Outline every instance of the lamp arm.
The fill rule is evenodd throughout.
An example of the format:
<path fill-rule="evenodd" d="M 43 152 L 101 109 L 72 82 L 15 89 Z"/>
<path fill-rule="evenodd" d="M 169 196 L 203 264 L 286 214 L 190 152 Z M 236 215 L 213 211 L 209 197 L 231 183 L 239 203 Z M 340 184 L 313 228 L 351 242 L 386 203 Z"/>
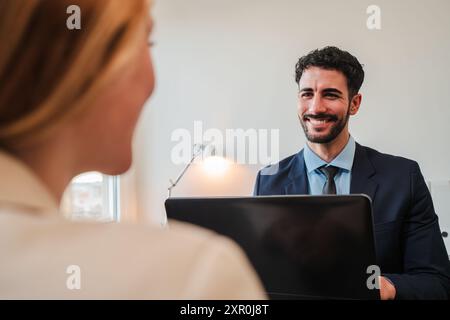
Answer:
<path fill-rule="evenodd" d="M 184 168 L 176 179 L 175 182 L 170 179 L 169 181 L 171 184 L 169 188 L 168 189 L 168 195 L 169 199 L 171 197 L 172 189 L 176 186 L 187 171 L 197 157 L 203 152 L 206 147 L 205 145 L 202 145 L 196 153 L 194 153 L 190 161 Z"/>

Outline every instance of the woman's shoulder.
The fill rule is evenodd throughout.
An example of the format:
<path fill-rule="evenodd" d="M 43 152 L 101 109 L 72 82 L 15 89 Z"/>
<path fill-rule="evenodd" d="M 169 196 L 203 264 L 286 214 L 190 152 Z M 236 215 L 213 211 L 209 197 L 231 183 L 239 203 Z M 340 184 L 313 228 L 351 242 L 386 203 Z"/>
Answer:
<path fill-rule="evenodd" d="M 173 221 L 165 228 L 147 225 L 108 223 L 71 222 L 55 217 L 40 218 L 26 215 L 0 215 L 1 225 L 0 229 L 10 231 L 0 235 L 4 244 L 3 256 L 9 263 L 1 267 L 3 275 L 14 274 L 17 284 L 10 281 L 14 288 L 27 292 L 27 286 L 42 278 L 51 284 L 33 292 L 42 296 L 51 297 L 98 298 L 121 298 L 125 291 L 130 298 L 183 298 L 233 297 L 237 294 L 249 298 L 262 296 L 260 285 L 244 254 L 234 242 L 215 233 L 190 225 Z M 66 272 L 71 265 L 80 269 L 83 286 L 82 291 L 69 291 L 63 289 L 68 276 Z M 236 286 L 244 286 L 243 290 L 238 291 L 227 288 L 232 283 Z"/>
<path fill-rule="evenodd" d="M 93 250 L 98 247 L 103 247 L 105 251 L 109 248 L 116 248 L 116 254 L 122 248 L 132 248 L 136 249 L 141 247 L 147 250 L 162 248 L 167 252 L 181 249 L 185 252 L 193 251 L 205 246 L 218 245 L 235 247 L 231 241 L 211 231 L 186 223 L 171 220 L 165 227 L 149 223 L 126 223 L 83 221 L 71 221 L 55 214 L 41 215 L 23 210 L 8 210 L 11 212 L 3 212 L 0 216 L 3 227 L 12 238 L 10 240 L 27 238 L 32 239 L 34 244 L 45 243 L 63 244 L 68 250 L 71 246 L 80 247 L 85 247 L 86 251 Z"/>

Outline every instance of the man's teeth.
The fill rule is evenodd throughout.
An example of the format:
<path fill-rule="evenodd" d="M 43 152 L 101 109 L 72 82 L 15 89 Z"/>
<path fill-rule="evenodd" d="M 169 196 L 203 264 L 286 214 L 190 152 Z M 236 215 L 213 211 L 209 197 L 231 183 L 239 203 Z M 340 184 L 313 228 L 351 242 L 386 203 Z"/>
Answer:
<path fill-rule="evenodd" d="M 329 120 L 325 119 L 309 119 L 311 123 L 316 124 L 324 124 Z"/>

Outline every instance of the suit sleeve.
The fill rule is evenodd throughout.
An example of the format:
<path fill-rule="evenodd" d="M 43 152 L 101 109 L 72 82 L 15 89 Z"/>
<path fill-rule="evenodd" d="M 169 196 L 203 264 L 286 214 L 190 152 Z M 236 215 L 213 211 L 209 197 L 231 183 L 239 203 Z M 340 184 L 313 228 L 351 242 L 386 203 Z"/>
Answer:
<path fill-rule="evenodd" d="M 396 288 L 396 299 L 449 299 L 450 295 L 450 263 L 441 234 L 437 216 L 434 210 L 431 196 L 417 163 L 414 163 L 411 173 L 411 199 L 409 215 L 405 219 L 404 226 L 402 232 L 403 266 L 404 269 L 402 274 L 385 274 L 385 276 L 392 281 Z"/>

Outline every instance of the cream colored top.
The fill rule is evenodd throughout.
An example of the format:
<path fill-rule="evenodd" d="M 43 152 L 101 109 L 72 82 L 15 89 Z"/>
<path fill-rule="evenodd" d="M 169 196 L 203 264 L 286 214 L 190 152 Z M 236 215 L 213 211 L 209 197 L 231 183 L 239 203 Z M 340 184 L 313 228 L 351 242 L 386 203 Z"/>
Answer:
<path fill-rule="evenodd" d="M 265 298 L 261 284 L 245 255 L 234 242 L 211 232 L 193 226 L 172 222 L 169 230 L 161 230 L 155 227 L 136 225 L 86 223 L 69 222 L 58 213 L 57 205 L 48 191 L 25 165 L 4 153 L 0 153 L 0 299 L 261 299 Z"/>

